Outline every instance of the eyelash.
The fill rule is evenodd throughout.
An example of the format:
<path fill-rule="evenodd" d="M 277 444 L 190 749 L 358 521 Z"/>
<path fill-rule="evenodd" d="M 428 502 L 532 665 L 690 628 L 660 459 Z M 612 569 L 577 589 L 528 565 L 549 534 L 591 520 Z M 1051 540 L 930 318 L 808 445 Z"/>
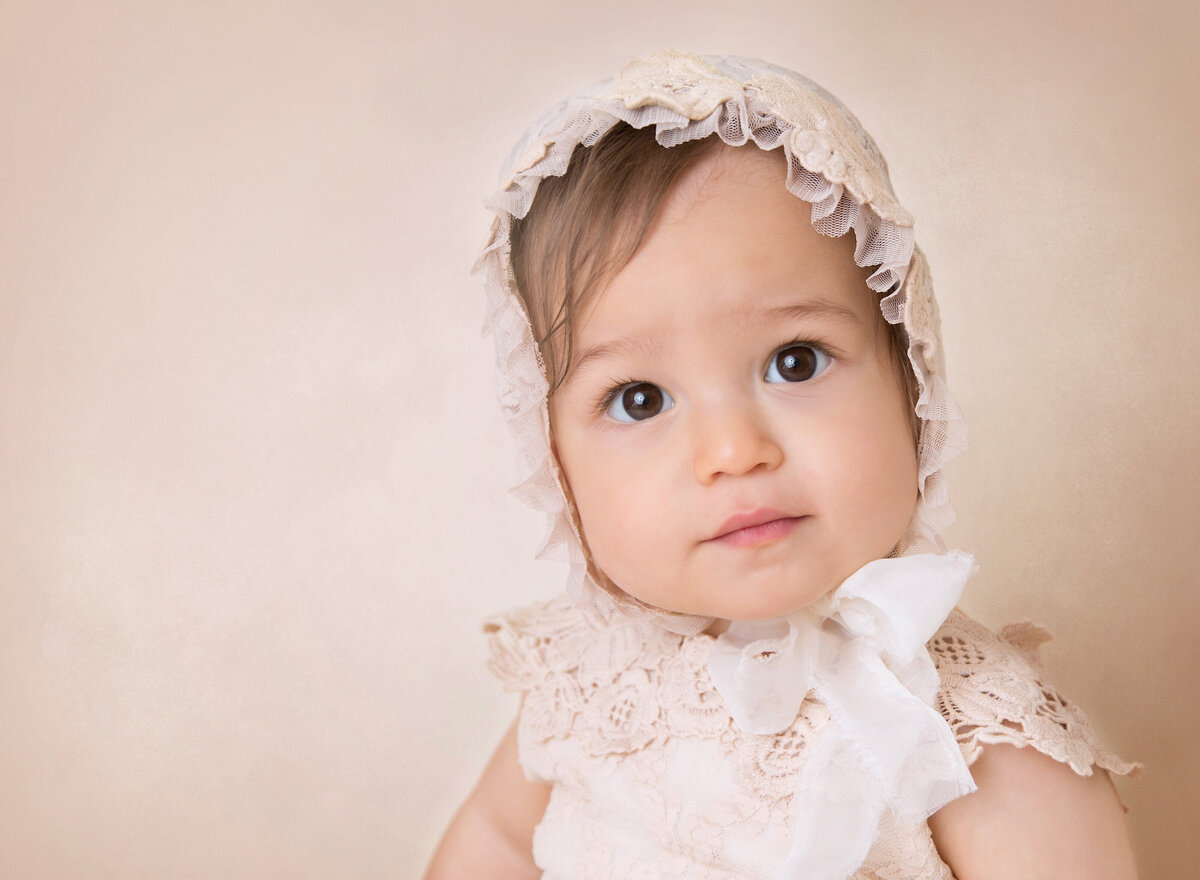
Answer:
<path fill-rule="evenodd" d="M 611 386 L 608 391 L 603 394 L 597 403 L 596 410 L 596 415 L 604 415 L 608 410 L 616 399 L 628 386 L 645 382 L 647 380 L 629 378 L 618 382 Z"/>
<path fill-rule="evenodd" d="M 839 356 L 832 347 L 822 342 L 809 338 L 795 338 L 774 348 L 770 354 L 769 359 L 774 357 L 783 350 L 793 346 L 804 346 L 809 347 L 827 356 L 832 360 L 836 360 Z"/>
<path fill-rule="evenodd" d="M 839 355 L 829 345 L 810 338 L 797 337 L 783 343 L 772 349 L 767 361 L 768 363 L 783 350 L 793 346 L 806 346 L 822 353 L 832 361 L 836 361 Z M 597 415 L 604 415 L 609 409 L 618 396 L 627 386 L 643 383 L 658 384 L 645 379 L 628 378 L 616 382 L 600 397 L 595 408 Z"/>

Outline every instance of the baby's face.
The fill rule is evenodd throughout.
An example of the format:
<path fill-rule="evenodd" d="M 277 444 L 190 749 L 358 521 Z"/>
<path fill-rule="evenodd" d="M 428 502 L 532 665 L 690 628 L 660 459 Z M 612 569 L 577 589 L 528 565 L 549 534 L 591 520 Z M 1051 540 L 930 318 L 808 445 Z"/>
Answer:
<path fill-rule="evenodd" d="M 853 238 L 829 239 L 812 230 L 809 205 L 785 190 L 783 157 L 748 147 L 723 149 L 690 171 L 665 204 L 662 218 L 634 259 L 609 284 L 575 328 L 575 363 L 549 405 L 556 453 L 574 498 L 588 547 L 598 568 L 622 590 L 659 608 L 726 619 L 768 618 L 800 609 L 828 592 L 865 563 L 887 555 L 905 533 L 917 499 L 917 464 L 908 402 L 892 362 L 877 300 L 852 258 Z"/>

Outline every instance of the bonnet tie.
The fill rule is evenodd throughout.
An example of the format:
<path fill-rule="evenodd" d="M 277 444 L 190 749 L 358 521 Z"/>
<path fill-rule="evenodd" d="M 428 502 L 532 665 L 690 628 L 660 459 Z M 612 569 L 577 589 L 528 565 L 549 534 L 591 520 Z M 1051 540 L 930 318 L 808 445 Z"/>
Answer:
<path fill-rule="evenodd" d="M 830 594 L 800 611 L 769 621 L 734 621 L 715 641 L 708 662 L 710 677 L 742 731 L 763 736 L 784 731 L 793 723 L 809 691 L 828 707 L 832 721 L 812 743 L 797 787 L 792 845 L 779 877 L 785 880 L 845 880 L 863 863 L 885 822 L 919 823 L 951 801 L 976 789 L 951 729 L 935 707 L 939 678 L 925 645 L 949 615 L 975 567 L 971 555 L 956 550 L 943 555 L 925 554 L 876 560 L 859 569 Z"/>

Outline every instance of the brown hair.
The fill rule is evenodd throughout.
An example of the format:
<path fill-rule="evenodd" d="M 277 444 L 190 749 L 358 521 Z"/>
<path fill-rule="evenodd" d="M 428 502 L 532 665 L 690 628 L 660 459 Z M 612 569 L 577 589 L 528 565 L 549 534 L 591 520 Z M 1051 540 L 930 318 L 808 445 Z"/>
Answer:
<path fill-rule="evenodd" d="M 552 394 L 569 372 L 573 323 L 603 286 L 625 267 L 644 242 L 667 195 L 681 175 L 722 142 L 717 136 L 694 140 L 666 150 L 656 142 L 653 128 L 637 129 L 621 122 L 591 147 L 575 149 L 564 176 L 542 179 L 530 210 L 524 219 L 514 220 L 510 236 L 514 278 L 542 356 Z"/>
<path fill-rule="evenodd" d="M 629 263 L 646 239 L 667 196 L 684 173 L 723 143 L 716 135 L 665 148 L 656 141 L 653 127 L 638 129 L 620 122 L 594 145 L 575 149 L 564 176 L 544 178 L 525 218 L 513 220 L 510 237 L 513 275 L 542 357 L 551 394 L 563 383 L 571 367 L 573 324 L 600 290 Z M 907 336 L 902 325 L 887 325 L 892 358 L 901 386 L 912 404 L 916 399 L 916 379 L 907 361 Z"/>

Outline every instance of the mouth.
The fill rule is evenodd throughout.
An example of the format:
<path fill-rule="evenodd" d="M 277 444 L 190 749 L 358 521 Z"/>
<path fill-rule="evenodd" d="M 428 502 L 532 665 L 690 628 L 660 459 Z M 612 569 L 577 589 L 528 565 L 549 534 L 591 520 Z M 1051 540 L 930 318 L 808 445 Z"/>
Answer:
<path fill-rule="evenodd" d="M 722 544 L 733 547 L 752 547 L 772 543 L 786 537 L 804 517 L 790 515 L 773 509 L 761 508 L 748 512 L 734 515 L 721 524 L 716 533 L 704 542 Z"/>

